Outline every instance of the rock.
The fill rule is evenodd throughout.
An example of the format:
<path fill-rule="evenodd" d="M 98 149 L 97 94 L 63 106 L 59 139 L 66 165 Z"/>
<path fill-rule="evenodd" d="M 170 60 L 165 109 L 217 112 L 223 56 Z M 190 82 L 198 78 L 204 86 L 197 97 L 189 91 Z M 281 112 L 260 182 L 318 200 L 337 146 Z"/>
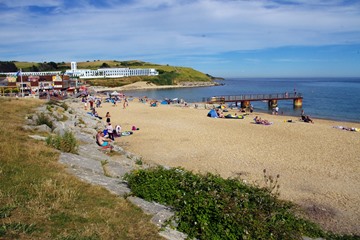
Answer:
<path fill-rule="evenodd" d="M 52 129 L 48 126 L 45 124 L 37 126 L 35 126 L 34 129 L 35 130 L 39 132 L 42 132 L 51 133 Z"/>
<path fill-rule="evenodd" d="M 61 153 L 59 161 L 71 167 L 72 168 L 81 169 L 85 171 L 89 171 L 93 173 L 102 174 L 104 173 L 104 171 L 100 161 L 88 158 L 87 157 L 75 154 L 67 153 Z"/>
<path fill-rule="evenodd" d="M 28 118 L 25 120 L 26 125 L 36 125 L 36 121 L 35 123 L 34 119 L 30 118 L 32 119 Z"/>
<path fill-rule="evenodd" d="M 183 233 L 167 227 L 164 230 L 159 232 L 159 235 L 165 238 L 165 239 L 172 240 L 180 240 L 187 239 L 187 235 Z"/>
<path fill-rule="evenodd" d="M 38 120 L 38 115 L 36 114 L 35 113 L 32 117 L 33 126 L 34 125 L 36 125 Z"/>
<path fill-rule="evenodd" d="M 97 132 L 95 129 L 91 128 L 82 128 L 81 131 L 85 133 L 87 133 L 93 136 L 94 136 L 98 133 Z"/>
<path fill-rule="evenodd" d="M 134 168 L 133 164 L 127 164 L 121 163 L 117 161 L 110 161 L 105 165 L 103 166 L 108 175 L 109 175 L 112 177 L 118 178 L 121 179 L 123 178 L 125 174 L 130 172 L 135 169 Z M 126 158 L 125 155 L 124 158 Z"/>
<path fill-rule="evenodd" d="M 66 127 L 64 122 L 60 122 L 56 121 L 54 122 L 53 123 L 54 128 L 53 132 L 60 135 L 61 136 L 63 136 L 67 128 Z"/>
<path fill-rule="evenodd" d="M 35 126 L 33 126 L 25 125 L 21 127 L 24 131 L 34 131 L 35 130 Z"/>
<path fill-rule="evenodd" d="M 29 135 L 29 137 L 37 140 L 44 141 L 46 140 L 46 137 L 41 136 L 37 135 Z"/>
<path fill-rule="evenodd" d="M 62 120 L 64 118 L 63 114 L 57 111 L 53 111 L 52 114 L 56 120 Z"/>

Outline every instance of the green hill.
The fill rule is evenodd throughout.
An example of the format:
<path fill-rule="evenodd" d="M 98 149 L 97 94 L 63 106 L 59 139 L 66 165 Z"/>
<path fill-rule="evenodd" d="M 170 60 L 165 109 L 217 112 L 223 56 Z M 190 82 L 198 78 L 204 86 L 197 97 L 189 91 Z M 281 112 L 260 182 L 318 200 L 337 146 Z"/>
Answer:
<path fill-rule="evenodd" d="M 109 87 L 120 86 L 139 81 L 144 81 L 151 82 L 158 85 L 174 85 L 183 82 L 211 82 L 214 78 L 209 75 L 188 67 L 173 66 L 156 64 L 135 60 L 128 61 L 106 60 L 92 60 L 94 61 L 77 62 L 78 69 L 93 69 L 93 70 L 101 68 L 119 68 L 123 67 L 134 68 L 153 68 L 160 72 L 158 76 L 127 77 L 114 79 L 101 79 L 85 80 L 88 84 L 96 86 L 107 86 Z M 65 71 L 66 69 L 70 69 L 70 62 L 58 62 L 60 63 L 50 62 L 39 63 L 33 62 L 20 62 L 16 61 L 14 63 L 18 69 L 22 69 L 24 71 Z"/>

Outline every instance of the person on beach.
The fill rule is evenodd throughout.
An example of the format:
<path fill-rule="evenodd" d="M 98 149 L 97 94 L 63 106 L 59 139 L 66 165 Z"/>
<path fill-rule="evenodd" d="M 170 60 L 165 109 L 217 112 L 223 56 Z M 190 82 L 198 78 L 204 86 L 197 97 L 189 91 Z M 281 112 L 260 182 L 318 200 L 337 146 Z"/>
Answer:
<path fill-rule="evenodd" d="M 114 130 L 112 125 L 110 121 L 107 126 L 107 132 L 110 139 L 114 141 Z"/>
<path fill-rule="evenodd" d="M 127 109 L 126 108 L 128 105 L 128 101 L 126 97 L 124 99 L 123 105 L 123 109 Z"/>
<path fill-rule="evenodd" d="M 309 116 L 308 114 L 305 118 L 304 122 L 311 123 L 315 123 L 313 121 Z"/>
<path fill-rule="evenodd" d="M 96 107 L 99 108 L 101 107 L 101 99 L 97 99 L 96 102 Z"/>
<path fill-rule="evenodd" d="M 256 116 L 254 119 L 255 123 L 257 124 L 261 124 L 262 122 L 260 117 Z"/>
<path fill-rule="evenodd" d="M 254 118 L 255 123 L 257 124 L 270 125 L 271 123 L 267 120 L 260 119 L 262 118 L 257 116 Z"/>
<path fill-rule="evenodd" d="M 113 97 L 111 100 L 113 104 L 114 108 L 115 107 L 117 106 L 117 102 L 115 98 L 114 100 Z"/>
<path fill-rule="evenodd" d="M 90 97 L 89 102 L 90 106 L 90 110 L 94 109 L 93 108 L 94 102 L 92 97 Z"/>
<path fill-rule="evenodd" d="M 104 133 L 102 131 L 98 131 L 97 135 L 96 136 L 96 141 L 99 146 L 105 147 L 109 146 L 111 148 L 113 147 L 111 146 L 110 143 L 112 140 L 107 138 L 105 138 Z"/>
<path fill-rule="evenodd" d="M 84 106 L 84 110 L 87 110 L 88 102 L 86 98 L 83 98 Z"/>
<path fill-rule="evenodd" d="M 218 116 L 218 118 L 224 118 L 224 116 L 223 112 L 219 109 L 217 109 L 216 112 Z"/>
<path fill-rule="evenodd" d="M 107 124 L 111 122 L 110 120 L 110 116 L 111 117 L 109 112 L 107 112 L 105 118 L 106 116 L 106 122 Z"/>
<path fill-rule="evenodd" d="M 304 110 L 302 110 L 301 113 L 301 120 L 305 121 L 306 117 Z"/>
<path fill-rule="evenodd" d="M 99 116 L 95 108 L 96 107 L 92 108 L 92 114 L 93 116 L 98 118 L 101 119 L 103 118 Z"/>

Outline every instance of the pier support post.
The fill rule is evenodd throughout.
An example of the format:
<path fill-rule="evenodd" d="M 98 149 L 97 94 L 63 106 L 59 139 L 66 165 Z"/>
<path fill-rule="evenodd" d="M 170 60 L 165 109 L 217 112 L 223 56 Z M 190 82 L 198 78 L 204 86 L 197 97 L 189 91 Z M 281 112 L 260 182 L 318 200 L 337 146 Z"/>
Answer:
<path fill-rule="evenodd" d="M 296 98 L 298 99 L 294 99 L 293 102 L 294 107 L 302 107 L 302 98 Z"/>
<path fill-rule="evenodd" d="M 275 99 L 271 100 L 268 101 L 268 106 L 269 108 L 273 108 L 277 107 L 278 103 L 279 102 Z"/>
<path fill-rule="evenodd" d="M 241 101 L 241 108 L 248 108 L 250 105 L 250 101 Z"/>

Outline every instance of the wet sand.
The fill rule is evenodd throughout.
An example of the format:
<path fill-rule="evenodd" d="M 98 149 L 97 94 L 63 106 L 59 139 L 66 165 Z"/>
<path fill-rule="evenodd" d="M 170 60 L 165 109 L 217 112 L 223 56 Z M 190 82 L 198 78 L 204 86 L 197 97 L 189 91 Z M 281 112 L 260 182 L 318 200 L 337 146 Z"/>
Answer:
<path fill-rule="evenodd" d="M 116 142 L 126 150 L 141 156 L 144 162 L 175 167 L 180 166 L 195 172 L 210 172 L 219 174 L 225 178 L 239 176 L 248 182 L 263 185 L 263 168 L 272 176 L 280 175 L 280 198 L 293 201 L 301 206 L 311 218 L 322 225 L 325 229 L 341 233 L 360 233 L 360 132 L 353 132 L 332 128 L 339 125 L 360 128 L 360 123 L 349 123 L 315 119 L 315 124 L 301 122 L 298 118 L 279 115 L 270 115 L 262 113 L 253 113 L 243 119 L 217 119 L 207 117 L 208 109 L 196 109 L 192 107 L 184 107 L 172 105 L 161 105 L 153 107 L 134 99 L 125 110 L 120 102 L 116 108 L 109 103 L 103 103 L 103 107 L 97 109 L 100 116 L 105 116 L 105 112 L 110 112 L 113 126 L 120 124 L 123 130 L 131 130 L 132 125 L 141 128 L 130 136 L 117 138 Z M 268 126 L 254 124 L 252 119 L 257 115 L 274 123 Z M 293 124 L 285 121 L 289 119 L 293 119 Z"/>

